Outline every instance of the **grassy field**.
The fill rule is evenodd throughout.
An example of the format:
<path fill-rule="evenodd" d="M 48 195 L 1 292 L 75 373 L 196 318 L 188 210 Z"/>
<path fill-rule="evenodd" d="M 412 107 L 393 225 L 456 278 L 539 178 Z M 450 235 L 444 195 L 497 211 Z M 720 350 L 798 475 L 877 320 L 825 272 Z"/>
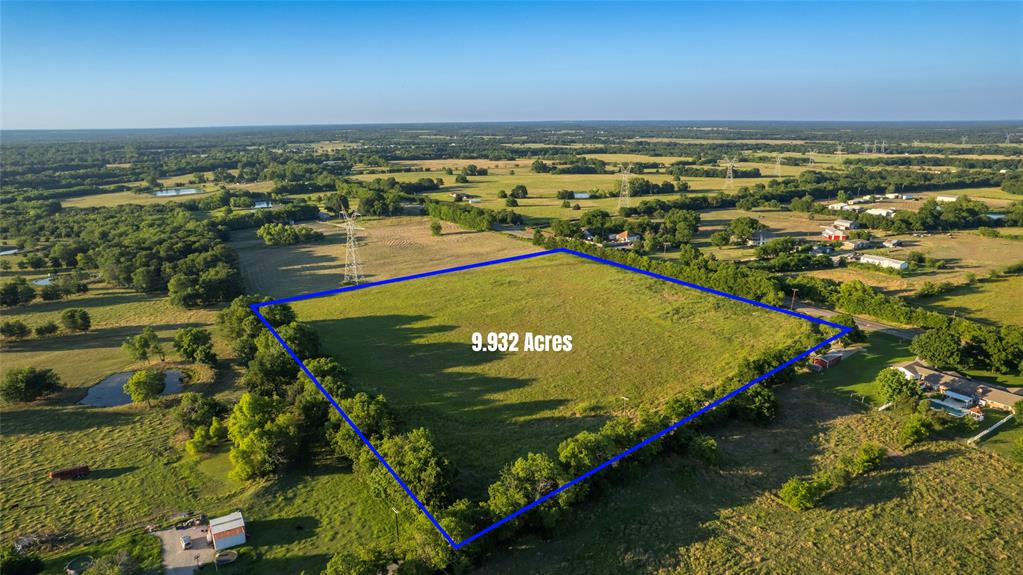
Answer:
<path fill-rule="evenodd" d="M 90 332 L 79 334 L 65 334 L 5 343 L 0 371 L 23 366 L 49 367 L 54 369 L 70 389 L 65 398 L 71 402 L 84 397 L 85 389 L 108 375 L 128 368 L 134 363 L 120 347 L 126 337 L 137 335 L 145 326 L 153 327 L 163 341 L 165 350 L 172 359 L 175 355 L 169 342 L 176 331 L 184 327 L 204 327 L 212 325 L 215 315 L 212 310 L 176 308 L 164 298 L 142 294 L 126 289 L 93 284 L 89 292 L 59 301 L 35 303 L 4 310 L 4 318 L 21 320 L 33 328 L 51 320 L 59 324 L 61 311 L 70 308 L 83 308 L 90 314 L 92 324 Z"/>
<path fill-rule="evenodd" d="M 928 307 L 947 313 L 954 313 L 971 319 L 1023 327 L 1023 306 L 1020 302 L 1020 295 L 1023 291 L 1023 277 L 1014 276 L 998 278 L 989 278 L 975 284 L 961 287 L 951 292 L 918 301 Z"/>
<path fill-rule="evenodd" d="M 444 221 L 442 236 L 432 236 L 430 229 L 430 219 L 425 217 L 407 217 L 360 221 L 359 240 L 361 258 L 366 281 L 373 281 L 538 251 L 531 243 L 499 233 L 466 231 Z M 266 246 L 252 230 L 236 232 L 230 245 L 238 252 L 245 281 L 250 291 L 275 297 L 282 297 L 337 288 L 344 275 L 345 249 L 345 233 L 331 222 L 311 225 L 326 234 L 322 242 L 285 247 Z"/>
<path fill-rule="evenodd" d="M 620 189 L 621 176 L 617 174 L 539 174 L 530 172 L 527 166 L 513 170 L 516 174 L 510 174 L 511 169 L 505 168 L 491 170 L 487 176 L 470 177 L 468 184 L 453 184 L 453 177 L 435 172 L 374 175 L 359 175 L 355 179 L 368 180 L 380 177 L 393 177 L 400 181 L 413 181 L 423 177 L 441 177 L 446 181 L 442 190 L 428 195 L 443 200 L 450 200 L 450 194 L 457 192 L 481 199 L 478 206 L 487 208 L 500 209 L 505 207 L 505 200 L 497 197 L 499 190 L 509 191 L 516 185 L 526 185 L 530 197 L 518 200 L 519 205 L 515 210 L 532 222 L 542 223 L 552 218 L 570 219 L 577 218 L 585 211 L 591 209 L 603 209 L 617 214 L 617 198 L 571 200 L 572 204 L 580 204 L 581 211 L 561 207 L 563 201 L 556 198 L 556 193 L 561 190 L 584 192 L 595 190 L 611 191 Z M 698 194 L 715 193 L 727 190 L 724 178 L 684 178 L 690 185 L 689 193 Z M 663 173 L 646 173 L 635 175 L 656 182 L 672 181 L 671 177 Z M 732 189 L 766 180 L 762 178 L 736 178 Z M 632 199 L 633 206 L 646 197 Z M 665 198 L 675 198 L 677 194 L 669 194 Z"/>
<path fill-rule="evenodd" d="M 458 492 L 478 496 L 505 464 L 530 451 L 552 451 L 562 439 L 601 424 L 607 416 L 654 405 L 683 389 L 714 384 L 734 371 L 736 358 L 787 344 L 805 330 L 807 322 L 561 254 L 295 303 L 299 317 L 317 328 L 327 349 L 352 370 L 354 388 L 384 394 L 410 425 L 427 427 L 459 471 Z M 574 348 L 570 353 L 492 353 L 471 351 L 471 333 L 479 331 L 572 335 Z"/>
<path fill-rule="evenodd" d="M 890 292 L 902 295 L 912 295 L 924 282 L 950 282 L 954 284 L 966 284 L 968 273 L 982 277 L 994 270 L 999 270 L 1023 260 L 1023 242 L 1004 238 L 988 238 L 971 231 L 961 231 L 951 235 L 933 234 L 928 237 L 913 237 L 908 234 L 883 236 L 887 238 L 899 238 L 904 244 L 898 248 L 869 251 L 898 259 L 905 259 L 910 252 L 919 252 L 929 257 L 946 261 L 943 269 L 926 269 L 901 277 L 865 269 L 839 268 L 806 272 L 812 275 L 843 281 L 855 279 Z"/>
<path fill-rule="evenodd" d="M 1023 503 L 1023 468 L 995 455 L 946 440 L 930 441 L 905 451 L 892 441 L 897 424 L 887 413 L 868 412 L 860 405 L 806 380 L 777 390 L 780 403 L 780 420 L 766 428 L 734 423 L 716 435 L 721 463 L 711 468 L 690 460 L 669 459 L 644 469 L 635 478 L 583 506 L 548 541 L 535 538 L 517 541 L 477 569 L 477 574 L 586 574 L 651 573 L 671 574 L 764 573 L 1016 573 L 1023 569 L 1023 519 L 1017 511 Z M 891 452 L 882 467 L 825 498 L 817 508 L 804 512 L 793 512 L 775 496 L 784 481 L 850 452 L 864 439 L 883 442 Z"/>

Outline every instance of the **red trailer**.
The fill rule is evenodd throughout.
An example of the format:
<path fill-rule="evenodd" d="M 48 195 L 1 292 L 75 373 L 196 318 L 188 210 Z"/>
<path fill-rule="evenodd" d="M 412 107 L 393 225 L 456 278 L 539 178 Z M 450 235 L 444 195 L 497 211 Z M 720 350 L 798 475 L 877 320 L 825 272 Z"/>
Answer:
<path fill-rule="evenodd" d="M 61 480 L 78 479 L 87 476 L 91 471 L 88 466 L 78 466 L 49 472 L 48 477 L 52 480 Z"/>

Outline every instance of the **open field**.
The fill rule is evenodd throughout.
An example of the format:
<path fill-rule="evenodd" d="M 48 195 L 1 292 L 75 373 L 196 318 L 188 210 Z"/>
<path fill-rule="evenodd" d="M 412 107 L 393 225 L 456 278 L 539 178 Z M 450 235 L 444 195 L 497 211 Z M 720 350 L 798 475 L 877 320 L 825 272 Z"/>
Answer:
<path fill-rule="evenodd" d="M 200 309 L 183 309 L 172 306 L 166 298 L 142 294 L 126 289 L 93 284 L 89 292 L 58 301 L 34 303 L 4 310 L 4 319 L 15 319 L 23 321 L 32 328 L 51 320 L 59 324 L 61 311 L 71 308 L 83 308 L 90 314 L 92 325 L 89 332 L 78 334 L 63 334 L 41 338 L 34 337 L 18 342 L 5 343 L 3 350 L 4 360 L 0 370 L 26 366 L 43 366 L 53 368 L 70 390 L 64 393 L 64 399 L 74 402 L 85 396 L 85 388 L 113 373 L 127 369 L 135 363 L 120 346 L 125 338 L 139 334 L 145 326 L 153 327 L 163 342 L 164 351 L 172 358 L 176 356 L 170 344 L 174 332 L 184 327 L 203 327 L 213 325 L 215 311 Z"/>
<path fill-rule="evenodd" d="M 581 211 L 561 207 L 563 200 L 556 199 L 556 193 L 561 190 L 588 192 L 593 190 L 616 191 L 620 188 L 621 176 L 617 174 L 540 174 L 529 172 L 527 167 L 517 169 L 513 176 L 505 169 L 491 171 L 487 176 L 470 177 L 468 184 L 453 184 L 453 176 L 439 175 L 435 173 L 414 173 L 354 176 L 360 180 L 370 180 L 380 177 L 393 177 L 400 181 L 414 181 L 423 177 L 442 177 L 446 183 L 441 190 L 427 195 L 443 200 L 451 200 L 451 193 L 462 193 L 471 198 L 480 198 L 479 207 L 495 209 L 504 209 L 506 200 L 496 197 L 500 190 L 509 191 L 516 185 L 525 185 L 530 193 L 527 198 L 518 200 L 519 206 L 514 209 L 531 221 L 543 222 L 552 218 L 570 219 L 577 218 L 584 212 L 591 209 L 603 209 L 617 214 L 618 198 L 569 200 L 571 204 L 580 204 Z M 716 193 L 727 190 L 724 178 L 695 178 L 683 178 L 690 186 L 689 194 Z M 646 173 L 634 176 L 656 182 L 672 181 L 671 177 L 662 173 Z M 736 178 L 732 189 L 766 180 L 765 178 Z M 658 196 L 632 197 L 633 206 L 644 199 L 653 198 Z M 676 193 L 662 197 L 675 198 Z"/>
<path fill-rule="evenodd" d="M 808 322 L 559 253 L 535 259 L 372 288 L 293 304 L 300 318 L 318 329 L 325 346 L 351 369 L 355 389 L 384 394 L 411 426 L 424 426 L 435 434 L 438 446 L 459 471 L 458 492 L 476 496 L 495 478 L 503 465 L 531 451 L 552 451 L 562 439 L 600 425 L 606 416 L 655 405 L 684 389 L 715 384 L 734 371 L 737 358 L 788 345 L 808 328 Z M 572 352 L 473 352 L 470 346 L 473 331 L 573 335 Z"/>
<path fill-rule="evenodd" d="M 947 313 L 955 312 L 959 315 L 970 319 L 1023 327 L 1023 294 L 1023 277 L 1014 276 L 999 278 L 990 278 L 972 285 L 964 285 L 951 292 L 919 301 L 922 305 Z"/>
<path fill-rule="evenodd" d="M 946 234 L 932 234 L 928 237 L 913 237 L 909 234 L 883 236 L 887 238 L 898 238 L 904 242 L 899 248 L 871 250 L 867 251 L 905 260 L 910 252 L 919 252 L 932 258 L 944 260 L 946 264 L 943 269 L 927 269 L 911 273 L 904 278 L 866 269 L 838 268 L 805 272 L 811 275 L 843 281 L 858 279 L 869 285 L 902 295 L 907 295 L 917 290 L 925 282 L 950 282 L 956 284 L 966 283 L 968 274 L 984 276 L 995 270 L 1023 261 L 1023 242 L 1002 238 L 989 238 L 972 231 L 956 231 L 950 237 Z"/>
<path fill-rule="evenodd" d="M 1023 503 L 1023 468 L 1000 457 L 950 441 L 932 441 L 904 451 L 891 442 L 896 424 L 886 413 L 866 412 L 861 406 L 807 382 L 779 388 L 780 419 L 768 429 L 735 423 L 716 435 L 721 461 L 715 469 L 690 460 L 668 459 L 636 473 L 633 479 L 583 506 L 548 540 L 533 538 L 516 542 L 475 571 L 480 574 L 613 574 L 629 572 L 664 573 L 811 573 L 978 572 L 1008 574 L 1023 570 L 1023 519 L 1017 511 Z M 854 480 L 849 486 L 826 497 L 817 508 L 803 512 L 790 511 L 775 494 L 791 476 L 810 473 L 814 463 L 834 460 L 838 454 L 848 454 L 861 440 L 882 438 L 892 454 L 879 470 Z"/>
<path fill-rule="evenodd" d="M 366 280 L 373 281 L 538 251 L 531 243 L 494 232 L 473 232 L 464 230 L 444 221 L 442 236 L 433 236 L 429 228 L 431 219 L 424 217 L 402 217 L 359 221 L 359 251 Z M 311 225 L 326 235 L 322 242 L 283 247 L 266 246 L 251 229 L 235 233 L 231 246 L 238 251 L 246 284 L 250 291 L 274 297 L 282 297 L 337 288 L 344 274 L 345 234 L 338 226 L 328 222 Z"/>

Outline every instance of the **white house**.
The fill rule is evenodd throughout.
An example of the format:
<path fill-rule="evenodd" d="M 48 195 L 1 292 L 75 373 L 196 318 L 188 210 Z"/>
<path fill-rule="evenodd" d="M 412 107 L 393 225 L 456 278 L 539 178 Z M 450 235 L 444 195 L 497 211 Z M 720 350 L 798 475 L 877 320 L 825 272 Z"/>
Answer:
<path fill-rule="evenodd" d="M 878 255 L 866 254 L 860 257 L 860 262 L 874 265 L 885 268 L 904 270 L 908 269 L 908 262 L 903 261 Z"/>
<path fill-rule="evenodd" d="M 847 230 L 856 229 L 859 227 L 857 222 L 849 220 L 843 219 L 837 219 L 833 222 L 832 227 L 841 230 Z"/>
<path fill-rule="evenodd" d="M 216 550 L 226 549 L 226 548 L 244 544 L 246 541 L 246 535 L 244 519 L 240 511 L 237 511 L 228 515 L 216 518 L 210 519 L 207 535 L 207 541 L 213 545 Z"/>
<path fill-rule="evenodd" d="M 848 206 L 848 204 L 844 203 L 834 203 L 836 204 L 831 204 L 826 207 L 830 210 L 839 211 L 845 210 Z"/>
<path fill-rule="evenodd" d="M 953 196 L 935 196 L 935 200 L 940 203 L 949 203 L 957 201 L 958 198 Z"/>

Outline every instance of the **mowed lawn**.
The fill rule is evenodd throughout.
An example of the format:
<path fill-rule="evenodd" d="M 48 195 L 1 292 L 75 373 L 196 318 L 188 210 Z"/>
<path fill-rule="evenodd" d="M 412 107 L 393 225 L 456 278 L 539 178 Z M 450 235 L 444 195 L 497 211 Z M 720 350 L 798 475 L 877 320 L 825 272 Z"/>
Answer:
<path fill-rule="evenodd" d="M 555 255 L 355 291 L 293 304 L 301 320 L 311 323 L 321 334 L 326 350 L 351 369 L 355 389 L 384 394 L 410 426 L 425 426 L 434 433 L 438 446 L 458 470 L 458 495 L 481 496 L 504 465 L 531 451 L 553 453 L 561 439 L 601 425 L 610 414 L 633 413 L 642 406 L 654 407 L 681 390 L 713 385 L 732 373 L 740 359 L 788 344 L 808 330 L 809 322 L 564 254 Z M 572 352 L 476 352 L 471 349 L 472 332 L 514 332 L 573 336 Z"/>

